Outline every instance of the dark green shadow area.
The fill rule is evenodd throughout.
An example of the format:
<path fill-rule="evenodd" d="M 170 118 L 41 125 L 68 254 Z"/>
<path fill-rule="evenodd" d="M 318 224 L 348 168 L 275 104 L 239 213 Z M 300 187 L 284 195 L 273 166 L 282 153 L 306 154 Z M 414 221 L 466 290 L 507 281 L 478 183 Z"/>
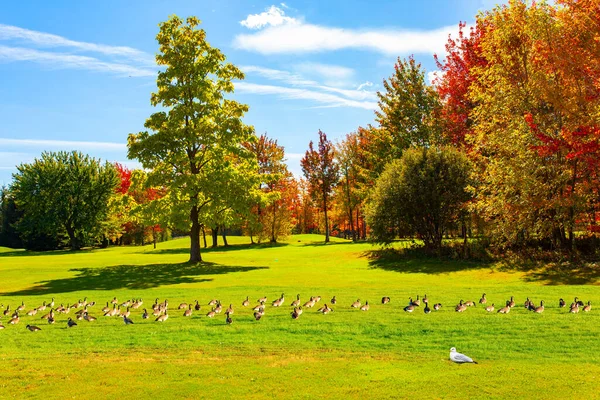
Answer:
<path fill-rule="evenodd" d="M 402 273 L 412 273 L 439 274 L 470 270 L 489 268 L 490 264 L 483 261 L 472 261 L 445 259 L 432 256 L 427 256 L 407 249 L 400 251 L 393 249 L 382 249 L 363 252 L 363 257 L 369 258 L 369 264 L 370 268 L 379 269 Z"/>
<path fill-rule="evenodd" d="M 581 285 L 597 283 L 600 279 L 600 266 L 596 266 L 588 264 L 562 265 L 553 263 L 540 266 L 539 268 L 527 272 L 524 278 L 525 282 L 541 282 L 547 285 Z"/>
<path fill-rule="evenodd" d="M 1 296 L 38 295 L 65 293 L 79 291 L 109 290 L 126 289 L 148 289 L 155 288 L 165 285 L 170 285 L 186 283 L 195 283 L 211 281 L 211 278 L 201 278 L 205 276 L 217 275 L 240 272 L 247 272 L 255 270 L 268 269 L 268 267 L 256 266 L 229 266 L 207 262 L 195 264 L 187 263 L 170 264 L 122 265 L 99 268 L 79 268 L 69 270 L 78 274 L 74 277 L 37 282 L 37 286 L 26 289 L 12 292 L 2 293 Z"/>
<path fill-rule="evenodd" d="M 227 252 L 255 249 L 278 248 L 288 246 L 288 243 L 262 243 L 260 244 L 233 244 L 225 246 L 219 246 L 215 248 L 211 247 L 207 248 L 201 248 L 201 254 L 205 254 Z M 186 247 L 181 248 L 163 249 L 152 249 L 141 251 L 140 253 L 149 255 L 172 254 L 190 254 L 190 249 Z"/>
<path fill-rule="evenodd" d="M 84 248 L 86 249 L 74 250 L 60 250 L 38 251 L 30 251 L 22 249 L 18 249 L 7 251 L 0 252 L 0 257 L 19 257 L 42 256 L 60 256 L 65 255 L 88 254 L 97 251 L 107 250 L 108 249 L 92 248 Z"/>

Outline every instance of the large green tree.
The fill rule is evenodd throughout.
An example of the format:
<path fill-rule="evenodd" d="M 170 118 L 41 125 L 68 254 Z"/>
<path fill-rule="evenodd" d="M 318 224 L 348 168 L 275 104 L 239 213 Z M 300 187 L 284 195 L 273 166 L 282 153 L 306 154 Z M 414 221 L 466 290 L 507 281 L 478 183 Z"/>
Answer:
<path fill-rule="evenodd" d="M 31 243 L 30 237 L 45 238 L 54 243 L 58 243 L 58 238 L 66 232 L 72 249 L 78 249 L 102 235 L 103 225 L 107 218 L 110 197 L 114 195 L 118 180 L 118 175 L 113 165 L 108 163 L 102 165 L 100 161 L 78 152 L 44 152 L 40 158 L 29 164 L 22 164 L 17 167 L 18 172 L 13 175 L 14 180 L 11 189 L 16 205 L 23 213 L 17 227 L 25 243 Z"/>
<path fill-rule="evenodd" d="M 175 15 L 160 24 L 160 30 L 156 38 L 160 47 L 156 59 L 157 64 L 166 67 L 158 73 L 157 83 L 158 89 L 151 97 L 151 104 L 162 108 L 147 119 L 145 127 L 149 130 L 128 135 L 129 158 L 139 160 L 148 173 L 148 185 L 165 187 L 169 193 L 171 212 L 180 218 L 182 214 L 186 215 L 191 239 L 190 262 L 202 261 L 200 249 L 201 218 L 212 203 L 230 197 L 229 183 L 242 180 L 248 182 L 247 176 L 256 170 L 253 154 L 240 144 L 255 140 L 254 128 L 244 124 L 242 118 L 249 106 L 225 98 L 225 94 L 234 92 L 233 79 L 244 79 L 243 73 L 231 63 L 226 63 L 224 54 L 206 41 L 205 31 L 199 28 L 200 22 L 196 17 L 189 17 L 184 21 Z"/>

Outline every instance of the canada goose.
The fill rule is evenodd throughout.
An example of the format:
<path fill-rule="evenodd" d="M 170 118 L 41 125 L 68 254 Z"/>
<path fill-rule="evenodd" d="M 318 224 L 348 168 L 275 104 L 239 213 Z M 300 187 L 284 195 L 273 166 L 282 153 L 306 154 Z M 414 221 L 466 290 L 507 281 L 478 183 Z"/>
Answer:
<path fill-rule="evenodd" d="M 149 313 L 148 315 L 147 309 L 144 309 L 144 311 L 142 315 L 143 320 L 144 319 L 148 319 L 149 317 Z"/>
<path fill-rule="evenodd" d="M 424 313 L 427 314 L 428 314 L 432 311 L 431 310 L 428 305 L 428 303 L 425 303 Z"/>
<path fill-rule="evenodd" d="M 317 296 L 314 298 L 315 302 L 320 302 L 321 298 L 321 296 Z"/>
<path fill-rule="evenodd" d="M 121 307 L 127 308 L 128 307 L 131 305 L 131 300 L 128 300 L 126 301 L 122 303 L 121 302 Z"/>
<path fill-rule="evenodd" d="M 439 310 L 441 309 L 442 305 L 441 303 L 438 303 L 434 304 L 434 310 L 438 311 Z"/>
<path fill-rule="evenodd" d="M 298 306 L 296 309 L 299 315 L 302 315 L 303 311 L 302 306 Z"/>
<path fill-rule="evenodd" d="M 8 316 L 10 313 L 10 305 L 8 305 L 6 309 L 7 310 L 4 310 L 3 314 L 4 316 Z"/>
<path fill-rule="evenodd" d="M 226 312 L 226 323 L 229 325 L 233 322 L 229 312 Z"/>
<path fill-rule="evenodd" d="M 53 319 L 54 315 L 54 311 L 55 310 L 51 309 L 50 312 L 42 316 L 41 319 L 49 319 L 51 316 Z"/>
<path fill-rule="evenodd" d="M 220 302 L 219 302 L 215 308 L 214 307 L 214 312 L 217 313 L 221 313 L 222 309 L 222 306 Z"/>
<path fill-rule="evenodd" d="M 2 324 L 1 322 L 0 324 L 0 330 L 5 329 L 5 328 Z"/>
<path fill-rule="evenodd" d="M 319 311 L 323 314 L 327 314 L 333 311 L 326 303 Z"/>
<path fill-rule="evenodd" d="M 544 310 L 544 302 L 543 300 L 540 302 L 540 306 L 535 308 L 534 311 L 536 313 L 542 313 Z"/>
<path fill-rule="evenodd" d="M 28 317 L 29 316 L 32 316 L 37 314 L 38 310 L 37 309 L 33 309 L 27 312 Z"/>
<path fill-rule="evenodd" d="M 132 303 L 131 308 L 136 309 L 138 309 L 141 305 L 142 304 L 141 299 L 139 300 L 137 300 Z"/>
<path fill-rule="evenodd" d="M 36 308 L 38 309 L 35 310 L 40 311 L 45 311 L 47 307 L 45 300 L 42 305 Z"/>
<path fill-rule="evenodd" d="M 278 299 L 272 302 L 272 306 L 277 307 L 279 307 L 284 304 L 285 299 L 284 298 L 284 294 L 282 293 L 281 297 Z"/>
<path fill-rule="evenodd" d="M 116 297 L 115 296 L 111 302 L 111 304 L 115 304 L 114 305 L 118 304 L 118 301 Z"/>
<path fill-rule="evenodd" d="M 130 308 L 127 308 L 125 313 L 120 314 L 125 317 L 129 317 L 131 313 Z"/>
<path fill-rule="evenodd" d="M 163 314 L 162 313 L 159 309 L 158 309 L 154 309 L 152 315 L 153 313 L 153 316 L 157 317 Z"/>
<path fill-rule="evenodd" d="M 584 306 L 583 309 L 584 312 L 590 312 L 591 310 L 591 301 L 588 301 L 587 305 Z"/>
<path fill-rule="evenodd" d="M 384 304 L 386 304 L 390 302 L 390 297 L 384 296 L 386 297 L 382 297 L 381 303 Z"/>
<path fill-rule="evenodd" d="M 577 302 L 576 302 L 571 306 L 570 311 L 570 313 L 579 313 L 580 309 L 579 310 L 579 306 Z"/>
<path fill-rule="evenodd" d="M 86 312 L 85 314 L 84 312 L 84 319 L 89 322 L 97 321 L 96 320 L 97 318 L 90 315 Z"/>
<path fill-rule="evenodd" d="M 48 321 L 48 324 L 53 324 L 55 323 L 55 319 L 54 316 L 50 316 L 47 321 Z"/>
<path fill-rule="evenodd" d="M 53 297 L 49 305 L 48 306 L 52 308 L 54 307 L 55 303 L 55 301 Z"/>
<path fill-rule="evenodd" d="M 201 307 L 198 301 L 199 300 L 195 300 L 195 305 L 194 307 L 195 311 L 200 311 Z"/>
<path fill-rule="evenodd" d="M 526 309 L 530 309 L 530 307 L 532 303 L 532 302 L 529 297 L 527 297 L 525 302 L 524 305 Z"/>
<path fill-rule="evenodd" d="M 19 323 L 20 319 L 19 315 L 17 314 L 13 316 L 9 322 L 9 324 L 14 325 Z"/>
<path fill-rule="evenodd" d="M 110 302 L 107 302 L 105 307 L 104 307 L 100 310 L 104 313 L 108 312 L 109 310 L 110 312 L 109 303 Z"/>
<path fill-rule="evenodd" d="M 352 308 L 359 308 L 361 305 L 360 299 L 357 299 L 357 301 L 353 302 L 351 305 Z"/>
<path fill-rule="evenodd" d="M 412 305 L 416 306 L 420 306 L 421 302 L 421 300 L 419 300 L 419 296 L 418 294 L 416 300 L 413 301 L 411 298 Z"/>
<path fill-rule="evenodd" d="M 479 301 L 480 304 L 486 304 L 487 302 L 486 293 L 483 293 L 482 296 Z"/>
<path fill-rule="evenodd" d="M 296 300 L 295 300 L 291 303 L 291 307 L 296 307 L 300 305 L 300 296 L 298 293 L 297 296 Z"/>
<path fill-rule="evenodd" d="M 536 307 L 534 302 L 532 301 L 530 301 L 529 306 L 528 304 L 527 308 L 529 311 L 533 311 L 535 312 L 537 307 Z"/>
<path fill-rule="evenodd" d="M 79 320 L 83 320 L 83 314 L 76 314 L 76 319 Z"/>
<path fill-rule="evenodd" d="M 152 306 L 153 311 L 154 310 L 159 309 L 159 302 L 158 304 L 159 299 L 157 298 L 156 297 L 155 302 Z"/>
<path fill-rule="evenodd" d="M 335 305 L 337 303 L 336 296 L 333 296 L 330 302 L 331 304 Z"/>
<path fill-rule="evenodd" d="M 250 304 L 248 295 L 245 300 L 242 302 L 242 306 L 244 307 L 248 307 Z"/>
<path fill-rule="evenodd" d="M 426 293 L 423 298 L 422 299 L 422 300 L 424 304 L 428 304 L 428 299 Z"/>
<path fill-rule="evenodd" d="M 216 312 L 214 310 L 214 308 L 205 315 L 209 318 L 213 318 L 216 314 Z"/>
<path fill-rule="evenodd" d="M 495 308 L 493 302 L 491 305 L 486 307 L 485 310 L 488 312 L 493 312 Z"/>
<path fill-rule="evenodd" d="M 168 310 L 165 310 L 165 313 L 156 318 L 155 322 L 165 322 L 168 318 Z"/>
<path fill-rule="evenodd" d="M 134 324 L 134 322 L 129 318 L 125 316 L 123 316 L 123 321 L 125 325 L 127 325 Z"/>
<path fill-rule="evenodd" d="M 41 331 L 41 328 L 37 327 L 38 326 L 27 325 L 26 327 L 29 331 L 33 332 L 37 331 Z"/>
<path fill-rule="evenodd" d="M 312 296 L 309 301 L 305 303 L 304 303 L 303 307 L 308 308 L 313 308 L 316 303 L 316 301 Z"/>
<path fill-rule="evenodd" d="M 186 317 L 190 317 L 192 314 L 192 305 L 190 304 L 188 309 L 184 312 L 183 316 Z"/>
<path fill-rule="evenodd" d="M 181 303 L 178 307 L 179 310 L 183 309 L 187 309 L 188 308 L 188 304 L 184 302 L 185 303 Z"/>
<path fill-rule="evenodd" d="M 579 300 L 576 296 L 574 301 L 575 301 L 579 307 L 583 307 L 584 305 L 583 301 Z M 19 311 L 22 311 L 18 309 L 16 309 Z"/>
<path fill-rule="evenodd" d="M 508 304 L 507 305 L 508 307 L 513 308 L 516 304 L 514 300 L 514 298 L 512 295 L 511 298 Z"/>
<path fill-rule="evenodd" d="M 559 301 L 559 306 L 560 308 L 564 308 L 566 305 L 566 303 L 563 298 L 560 298 Z"/>
<path fill-rule="evenodd" d="M 412 313 L 414 311 L 415 307 L 414 305 L 409 305 L 405 306 L 403 310 L 406 312 Z"/>
<path fill-rule="evenodd" d="M 464 304 L 463 300 L 460 300 L 459 304 L 455 307 L 455 311 L 458 312 L 464 312 L 467 308 L 468 307 Z"/>
<path fill-rule="evenodd" d="M 364 305 L 359 309 L 362 311 L 368 311 L 370 307 L 368 301 L 366 301 Z"/>
<path fill-rule="evenodd" d="M 511 309 L 510 305 L 511 301 L 507 301 L 506 306 L 498 310 L 498 313 L 507 314 L 509 313 Z"/>
<path fill-rule="evenodd" d="M 258 305 L 253 308 L 253 311 L 261 312 L 264 311 L 264 303 L 263 305 L 262 303 Z"/>
<path fill-rule="evenodd" d="M 295 308 L 293 312 L 291 313 L 291 317 L 294 319 L 298 319 L 301 314 L 300 314 L 296 308 Z"/>
<path fill-rule="evenodd" d="M 259 303 L 266 303 L 267 301 L 267 297 L 265 296 L 263 297 L 262 297 L 259 299 L 258 300 Z"/>
<path fill-rule="evenodd" d="M 257 312 L 253 312 L 255 313 L 253 314 L 256 321 L 260 320 L 263 314 L 263 313 L 256 311 Z"/>
<path fill-rule="evenodd" d="M 475 302 L 471 301 L 468 301 L 464 303 L 465 306 L 470 307 L 474 307 L 476 305 Z"/>
<path fill-rule="evenodd" d="M 234 310 L 232 305 L 231 303 L 229 307 L 226 311 L 226 313 L 233 315 L 234 314 Z"/>
<path fill-rule="evenodd" d="M 71 327 L 77 326 L 77 323 L 72 320 L 71 318 L 68 318 L 67 324 L 68 328 L 73 328 Z"/>
<path fill-rule="evenodd" d="M 24 302 L 22 302 L 22 304 L 16 308 L 16 311 L 20 312 L 24 310 L 25 308 Z"/>

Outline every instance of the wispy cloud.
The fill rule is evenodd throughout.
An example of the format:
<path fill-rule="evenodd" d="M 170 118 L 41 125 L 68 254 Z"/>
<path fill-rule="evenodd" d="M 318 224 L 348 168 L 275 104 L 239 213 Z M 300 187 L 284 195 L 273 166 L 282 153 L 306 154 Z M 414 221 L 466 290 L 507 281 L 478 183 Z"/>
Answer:
<path fill-rule="evenodd" d="M 241 25 L 251 29 L 260 29 L 266 26 L 277 26 L 285 24 L 294 24 L 298 22 L 295 18 L 285 16 L 285 12 L 280 8 L 273 5 L 260 14 L 254 14 L 248 15 L 246 19 L 240 22 Z M 285 3 L 281 3 L 281 7 L 288 8 Z"/>
<path fill-rule="evenodd" d="M 313 74 L 321 76 L 326 79 L 334 79 L 343 80 L 351 78 L 356 73 L 353 69 L 343 66 L 326 64 L 310 62 L 305 62 L 307 63 L 302 63 L 297 66 L 298 70 L 304 73 Z"/>
<path fill-rule="evenodd" d="M 307 100 L 314 101 L 327 107 L 351 107 L 372 110 L 376 109 L 378 106 L 376 102 L 364 101 L 359 101 L 345 98 L 328 93 L 319 92 L 312 90 L 296 88 L 268 85 L 257 84 L 244 82 L 239 82 L 235 84 L 236 92 L 243 93 L 263 95 L 275 95 L 287 99 Z"/>
<path fill-rule="evenodd" d="M 141 77 L 152 76 L 156 76 L 156 70 L 126 64 L 109 62 L 103 61 L 93 57 L 84 56 L 42 51 L 33 49 L 17 47 L 11 47 L 0 45 L 0 62 L 14 62 L 18 61 L 25 62 L 32 62 L 49 67 L 59 69 L 76 69 L 93 71 L 98 72 L 105 72 L 117 74 L 123 76 Z"/>
<path fill-rule="evenodd" d="M 71 150 L 73 149 L 82 150 L 115 151 L 122 151 L 126 150 L 126 144 L 122 143 L 108 142 L 82 141 L 44 140 L 46 139 L 24 139 L 0 138 L 0 146 L 9 146 L 34 148 L 55 149 Z"/>
<path fill-rule="evenodd" d="M 236 48 L 266 54 L 291 53 L 309 53 L 340 50 L 345 49 L 357 49 L 368 50 L 395 56 L 417 53 L 423 54 L 442 53 L 449 33 L 455 33 L 458 26 L 442 27 L 438 29 L 421 31 L 401 29 L 352 29 L 324 26 L 306 23 L 299 19 L 285 16 L 285 11 L 272 5 L 268 12 L 249 16 L 241 24 L 252 29 L 265 28 L 257 33 L 237 35 L 234 39 L 233 44 Z M 275 23 L 268 22 L 274 15 L 278 16 Z M 252 16 L 254 23 L 246 23 Z M 267 19 L 267 14 L 272 15 Z"/>
<path fill-rule="evenodd" d="M 144 63 L 147 66 L 154 66 L 154 60 L 153 56 L 140 50 L 125 46 L 114 46 L 85 42 L 71 40 L 57 35 L 36 31 L 8 25 L 0 24 L 0 40 L 14 40 L 27 43 L 32 44 L 38 47 L 45 47 L 50 48 L 57 47 L 61 47 L 73 49 L 81 51 L 99 53 L 106 55 L 133 60 Z"/>

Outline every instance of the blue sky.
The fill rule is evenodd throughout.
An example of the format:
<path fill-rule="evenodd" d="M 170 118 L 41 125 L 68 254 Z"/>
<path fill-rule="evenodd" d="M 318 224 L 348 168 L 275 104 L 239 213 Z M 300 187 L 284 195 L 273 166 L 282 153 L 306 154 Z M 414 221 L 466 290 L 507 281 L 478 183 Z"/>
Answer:
<path fill-rule="evenodd" d="M 299 159 L 320 128 L 335 140 L 373 121 L 377 90 L 381 90 L 381 81 L 392 74 L 395 58 L 413 55 L 430 72 L 436 71 L 432 53 L 442 54 L 447 35 L 456 31 L 459 21 L 473 22 L 477 12 L 495 4 L 491 0 L 367 1 L 363 0 L 289 1 L 283 3 L 270 1 L 220 0 L 171 1 L 146 0 L 90 2 L 75 1 L 31 2 L 9 2 L 3 5 L 0 24 L 0 185 L 10 183 L 17 164 L 31 161 L 44 150 L 80 150 L 102 159 L 136 165 L 126 158 L 126 138 L 129 133 L 142 130 L 144 121 L 154 111 L 148 102 L 155 85 L 156 68 L 154 61 L 158 24 L 173 13 L 183 17 L 194 15 L 201 19 L 209 42 L 223 51 L 229 60 L 246 71 L 246 79 L 236 84 L 235 98 L 251 106 L 245 120 L 260 133 L 266 132 L 284 145 L 291 170 L 299 175 Z"/>

